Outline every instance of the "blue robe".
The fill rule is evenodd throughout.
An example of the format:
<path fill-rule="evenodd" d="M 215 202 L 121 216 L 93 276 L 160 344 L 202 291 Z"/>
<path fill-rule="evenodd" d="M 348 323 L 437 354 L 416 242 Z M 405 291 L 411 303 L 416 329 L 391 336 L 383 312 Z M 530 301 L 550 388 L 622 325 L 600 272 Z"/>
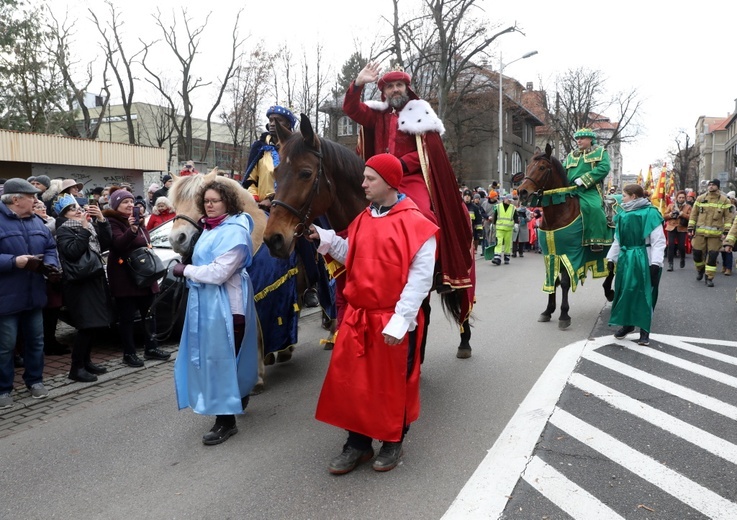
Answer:
<path fill-rule="evenodd" d="M 258 378 L 257 326 L 253 288 L 246 269 L 251 264 L 252 246 L 250 232 L 253 225 L 251 217 L 245 213 L 229 217 L 214 229 L 204 231 L 195 246 L 192 263 L 198 266 L 210 264 L 219 256 L 237 247 L 246 247 L 248 253 L 239 269 L 246 322 L 245 333 L 237 359 L 235 355 L 233 321 L 227 291 L 224 285 L 205 284 L 187 280 L 189 291 L 186 315 L 174 373 L 177 398 L 179 409 L 190 407 L 197 413 L 211 415 L 229 415 L 243 413 L 241 398 L 249 395 Z"/>

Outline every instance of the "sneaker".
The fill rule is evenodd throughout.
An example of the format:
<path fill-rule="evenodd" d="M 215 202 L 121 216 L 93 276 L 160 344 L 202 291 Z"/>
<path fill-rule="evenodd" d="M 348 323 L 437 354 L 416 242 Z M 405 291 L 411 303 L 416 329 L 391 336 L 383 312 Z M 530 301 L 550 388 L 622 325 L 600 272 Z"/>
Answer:
<path fill-rule="evenodd" d="M 361 463 L 368 461 L 373 457 L 374 453 L 373 449 L 362 450 L 346 445 L 343 449 L 342 453 L 331 461 L 329 465 L 329 471 L 331 474 L 338 475 L 346 474 L 354 469 Z"/>
<path fill-rule="evenodd" d="M 649 339 L 649 333 L 643 330 L 640 331 L 640 336 L 637 342 L 639 344 L 637 345 L 647 346 L 650 344 Z"/>
<path fill-rule="evenodd" d="M 0 393 L 0 409 L 8 408 L 13 406 L 13 399 L 10 393 L 9 392 L 7 393 Z"/>
<path fill-rule="evenodd" d="M 635 326 L 624 326 L 619 329 L 615 332 L 614 337 L 617 339 L 623 339 L 629 334 L 635 330 Z"/>
<path fill-rule="evenodd" d="M 34 399 L 40 399 L 48 397 L 49 393 L 47 389 L 43 383 L 37 383 L 32 385 L 29 388 L 31 395 Z"/>
<path fill-rule="evenodd" d="M 144 362 L 135 354 L 125 354 L 123 357 L 123 363 L 128 366 L 136 368 L 144 366 Z"/>
<path fill-rule="evenodd" d="M 314 308 L 319 307 L 320 303 L 319 304 L 319 299 L 317 294 L 317 290 L 313 288 L 309 288 L 304 292 L 303 299 L 304 306 L 308 308 Z"/>
<path fill-rule="evenodd" d="M 402 442 L 388 442 L 384 441 L 380 451 L 372 466 L 375 471 L 383 472 L 392 470 L 396 467 L 402 454 Z"/>
<path fill-rule="evenodd" d="M 168 360 L 171 354 L 162 350 L 159 348 L 152 348 L 150 349 L 145 349 L 144 354 L 144 359 L 149 360 Z"/>

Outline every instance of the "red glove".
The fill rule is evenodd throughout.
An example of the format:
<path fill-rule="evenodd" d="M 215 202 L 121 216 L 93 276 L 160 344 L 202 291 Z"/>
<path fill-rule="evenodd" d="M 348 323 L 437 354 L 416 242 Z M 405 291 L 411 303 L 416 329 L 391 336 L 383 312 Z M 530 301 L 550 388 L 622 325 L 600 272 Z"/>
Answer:
<path fill-rule="evenodd" d="M 186 264 L 182 263 L 177 263 L 173 269 L 172 272 L 174 276 L 179 277 L 184 277 L 184 271 L 186 267 Z"/>

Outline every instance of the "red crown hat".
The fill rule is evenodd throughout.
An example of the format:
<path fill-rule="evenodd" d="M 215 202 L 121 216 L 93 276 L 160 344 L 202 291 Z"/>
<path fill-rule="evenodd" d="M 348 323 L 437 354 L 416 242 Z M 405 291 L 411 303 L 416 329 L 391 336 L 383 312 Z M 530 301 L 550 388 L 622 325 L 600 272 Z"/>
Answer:
<path fill-rule="evenodd" d="M 387 82 L 401 81 L 405 83 L 407 87 L 407 93 L 410 99 L 420 99 L 411 87 L 411 76 L 398 65 L 396 65 L 394 69 L 386 73 L 379 79 L 377 84 L 378 88 L 381 93 L 381 100 L 385 101 L 384 89 Z"/>
<path fill-rule="evenodd" d="M 398 190 L 403 176 L 402 162 L 392 154 L 384 153 L 375 155 L 368 159 L 365 164 L 377 172 L 384 180 L 391 187 Z"/>

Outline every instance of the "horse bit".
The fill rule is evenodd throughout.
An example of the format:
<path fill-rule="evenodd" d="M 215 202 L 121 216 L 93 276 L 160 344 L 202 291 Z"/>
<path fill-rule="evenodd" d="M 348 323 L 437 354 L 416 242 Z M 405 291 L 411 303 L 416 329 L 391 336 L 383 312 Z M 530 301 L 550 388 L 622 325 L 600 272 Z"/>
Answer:
<path fill-rule="evenodd" d="M 317 150 L 310 149 L 309 151 L 319 159 L 318 170 L 309 194 L 306 201 L 299 210 L 284 202 L 276 199 L 272 200 L 271 206 L 281 206 L 297 217 L 301 221 L 294 227 L 293 236 L 295 238 L 305 235 L 309 229 L 307 223 L 311 214 L 312 207 L 312 203 L 315 197 L 319 192 L 319 186 L 321 178 L 323 175 L 323 153 Z M 330 180 L 327 176 L 325 177 L 328 189 L 330 191 L 331 184 Z"/>

